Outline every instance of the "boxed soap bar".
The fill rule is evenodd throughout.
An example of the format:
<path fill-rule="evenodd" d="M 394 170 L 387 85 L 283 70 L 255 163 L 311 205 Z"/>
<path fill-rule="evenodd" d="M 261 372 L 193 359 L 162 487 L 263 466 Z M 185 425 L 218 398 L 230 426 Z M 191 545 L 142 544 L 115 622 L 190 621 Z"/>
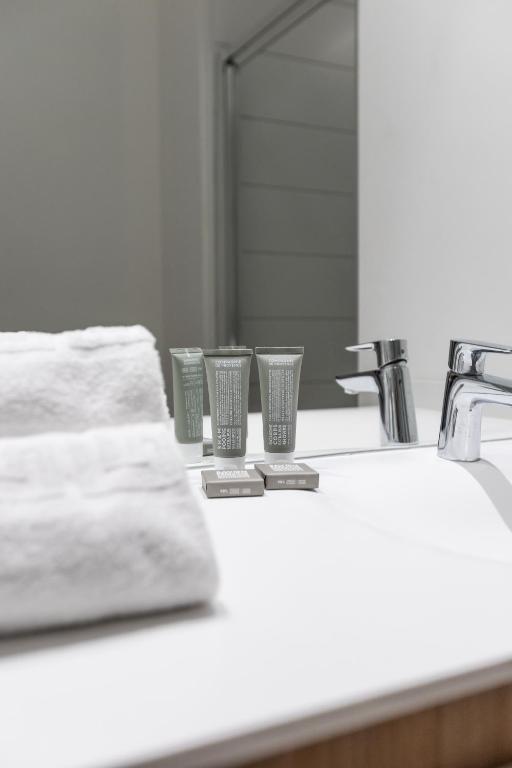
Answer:
<path fill-rule="evenodd" d="M 262 476 L 253 469 L 246 470 L 228 469 L 222 470 L 210 469 L 201 471 L 202 479 L 202 486 L 208 498 L 222 498 L 239 497 L 262 496 L 264 492 L 264 482 Z"/>
<path fill-rule="evenodd" d="M 267 490 L 288 489 L 295 489 L 312 490 L 319 487 L 319 473 L 304 463 L 262 463 L 254 465 L 257 472 L 262 476 Z"/>

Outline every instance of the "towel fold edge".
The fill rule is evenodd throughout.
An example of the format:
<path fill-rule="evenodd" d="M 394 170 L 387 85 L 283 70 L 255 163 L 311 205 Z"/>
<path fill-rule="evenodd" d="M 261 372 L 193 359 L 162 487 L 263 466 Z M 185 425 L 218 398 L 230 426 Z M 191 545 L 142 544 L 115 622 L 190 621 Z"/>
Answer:
<path fill-rule="evenodd" d="M 0 354 L 42 352 L 52 352 L 62 348 L 73 349 L 93 350 L 99 348 L 113 346 L 122 346 L 145 342 L 154 344 L 156 340 L 154 336 L 148 329 L 141 325 L 131 326 L 95 326 L 77 330 L 54 333 L 31 331 L 0 332 Z"/>

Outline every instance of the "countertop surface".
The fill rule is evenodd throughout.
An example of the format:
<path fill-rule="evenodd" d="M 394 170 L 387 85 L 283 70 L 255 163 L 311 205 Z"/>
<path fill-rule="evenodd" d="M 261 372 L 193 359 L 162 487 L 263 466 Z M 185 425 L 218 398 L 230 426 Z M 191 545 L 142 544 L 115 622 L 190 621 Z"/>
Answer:
<path fill-rule="evenodd" d="M 217 601 L 211 608 L 0 642 L 0 765 L 4 768 L 97 768 L 150 765 L 152 760 L 165 759 L 165 766 L 228 766 L 300 743 L 308 742 L 512 680 L 512 618 L 509 609 L 512 580 L 512 563 L 456 550 L 449 541 L 443 547 L 374 523 L 359 509 L 382 511 L 382 492 L 372 479 L 377 453 L 314 458 L 307 462 L 321 472 L 320 491 L 275 491 L 260 498 L 207 500 L 200 490 L 200 471 L 190 470 L 190 481 L 205 513 L 219 559 L 222 582 Z M 433 447 L 384 454 L 397 483 L 410 470 L 421 474 L 422 455 L 437 470 Z M 442 462 L 446 476 L 455 471 L 465 499 L 472 498 L 475 479 L 449 462 Z M 512 441 L 483 445 L 483 457 L 499 449 L 502 461 L 512 468 Z M 400 493 L 419 515 L 416 491 Z M 483 500 L 483 513 L 494 514 L 492 502 Z"/>
<path fill-rule="evenodd" d="M 316 409 L 299 411 L 297 420 L 296 451 L 298 456 L 337 451 L 344 452 L 379 449 L 381 445 L 380 420 L 378 406 L 364 406 L 333 409 Z M 437 444 L 441 413 L 437 410 L 421 408 L 416 408 L 419 441 L 421 445 Z M 496 439 L 512 438 L 512 419 L 498 417 L 484 413 L 482 421 L 482 440 Z M 261 456 L 263 452 L 263 434 L 261 413 L 249 413 L 248 418 L 247 453 L 249 457 Z M 211 436 L 211 426 L 209 416 L 204 416 L 204 435 Z M 212 461 L 210 456 L 206 461 Z"/>

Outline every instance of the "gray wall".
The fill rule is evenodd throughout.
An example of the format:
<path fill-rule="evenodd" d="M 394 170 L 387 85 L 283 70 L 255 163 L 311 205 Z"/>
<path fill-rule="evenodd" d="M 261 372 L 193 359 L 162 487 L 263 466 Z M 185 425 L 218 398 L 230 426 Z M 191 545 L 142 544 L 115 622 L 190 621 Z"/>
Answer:
<path fill-rule="evenodd" d="M 0 329 L 58 330 L 90 325 L 143 323 L 156 334 L 168 379 L 167 346 L 213 344 L 213 291 L 213 49 L 208 5 L 200 0 L 21 0 L 2 4 L 0 12 L 0 106 L 3 121 L 0 133 Z"/>
<path fill-rule="evenodd" d="M 165 0 L 9 0 L 0 6 L 0 330 L 33 329 L 54 331 L 96 324 L 144 323 L 155 333 L 164 356 L 164 369 L 168 377 L 167 346 L 212 345 L 215 339 L 214 252 L 214 98 L 216 41 L 229 41 L 251 32 L 283 5 L 283 0 Z"/>
<path fill-rule="evenodd" d="M 356 138 L 355 5 L 331 0 L 241 68 L 237 83 L 238 129 L 238 187 L 239 341 L 248 345 L 305 345 L 300 401 L 301 407 L 324 407 L 356 404 L 354 399 L 344 395 L 334 381 L 335 374 L 354 368 L 358 364 L 343 348 L 357 339 L 356 176 Z M 253 381 L 252 406 L 258 406 L 258 384 Z"/>
<path fill-rule="evenodd" d="M 71 2 L 66 0 L 20 0 L 1 4 L 0 19 L 0 326 L 1 330 L 34 329 L 54 331 L 93 324 L 144 323 L 159 336 L 162 328 L 159 166 L 159 121 L 157 95 L 156 2 L 140 3 L 136 0 Z"/>
<path fill-rule="evenodd" d="M 209 3 L 186 0 L 162 0 L 159 4 L 159 76 L 161 151 L 162 269 L 162 292 L 165 346 L 193 346 L 210 347 L 215 343 L 214 308 L 215 239 L 214 232 L 214 57 Z"/>

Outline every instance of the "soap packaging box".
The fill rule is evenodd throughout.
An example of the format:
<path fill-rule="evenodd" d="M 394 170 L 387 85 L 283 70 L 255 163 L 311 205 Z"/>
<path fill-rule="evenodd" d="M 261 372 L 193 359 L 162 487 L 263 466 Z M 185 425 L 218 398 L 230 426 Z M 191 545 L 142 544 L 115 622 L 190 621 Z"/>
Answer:
<path fill-rule="evenodd" d="M 202 486 L 205 493 L 208 498 L 226 498 L 241 497 L 262 496 L 264 492 L 264 481 L 261 475 L 253 469 L 210 469 L 201 471 L 202 479 Z"/>
<path fill-rule="evenodd" d="M 264 482 L 266 490 L 290 489 L 313 490 L 319 488 L 319 473 L 304 463 L 260 463 L 254 465 L 255 469 L 260 475 Z"/>

